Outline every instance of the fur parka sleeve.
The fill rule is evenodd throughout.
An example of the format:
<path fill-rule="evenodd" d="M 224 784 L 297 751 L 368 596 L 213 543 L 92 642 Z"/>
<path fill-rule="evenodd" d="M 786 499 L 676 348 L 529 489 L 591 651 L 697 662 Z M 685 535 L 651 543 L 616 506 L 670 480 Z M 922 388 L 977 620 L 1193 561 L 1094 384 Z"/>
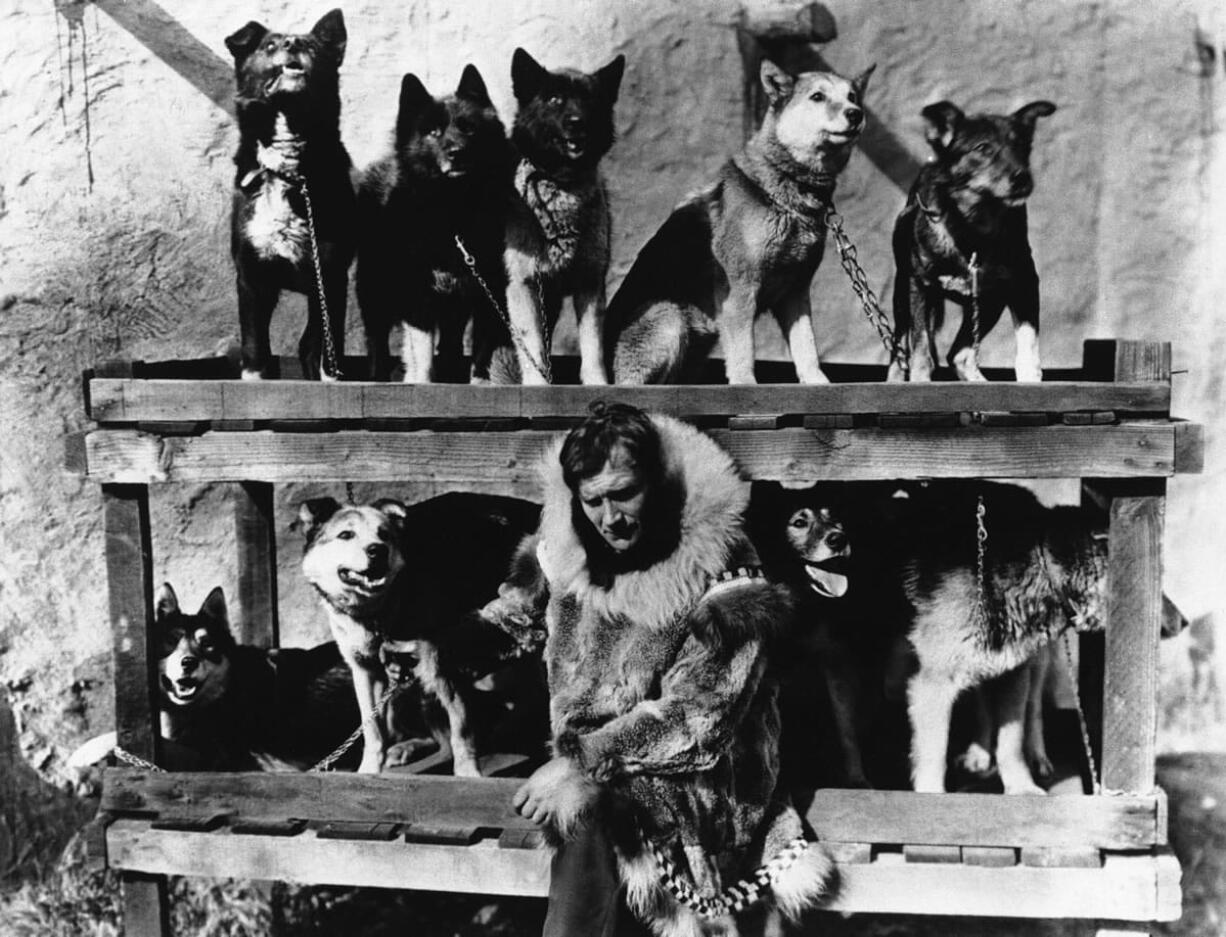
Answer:
<path fill-rule="evenodd" d="M 642 773 L 661 775 L 709 770 L 729 747 L 735 733 L 756 697 L 769 664 L 768 657 L 774 636 L 793 613 L 788 591 L 758 581 L 720 586 L 720 594 L 706 596 L 690 614 L 688 633 L 671 667 L 662 675 L 659 696 L 639 703 L 629 711 L 590 731 L 566 730 L 555 739 L 556 754 L 574 759 L 588 776 L 599 782 Z"/>
<path fill-rule="evenodd" d="M 543 640 L 546 607 L 549 599 L 548 583 L 539 558 L 541 540 L 538 533 L 524 537 L 514 556 L 506 579 L 499 587 L 498 596 L 486 604 L 478 613 L 481 619 L 500 628 L 523 643 L 526 637 L 539 633 Z"/>

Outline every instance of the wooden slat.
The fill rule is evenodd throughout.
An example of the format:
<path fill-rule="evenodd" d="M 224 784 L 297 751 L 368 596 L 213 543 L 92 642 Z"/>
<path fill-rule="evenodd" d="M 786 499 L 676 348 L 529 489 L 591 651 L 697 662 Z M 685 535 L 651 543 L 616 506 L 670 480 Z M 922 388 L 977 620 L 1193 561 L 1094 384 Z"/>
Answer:
<path fill-rule="evenodd" d="M 548 893 L 549 851 L 501 849 L 491 839 L 466 847 L 317 839 L 311 831 L 289 838 L 240 836 L 227 833 L 171 833 L 150 830 L 148 821 L 119 819 L 108 830 L 108 849 L 115 868 L 220 877 L 242 877 L 290 881 L 539 897 Z M 1109 855 L 1100 869 L 907 864 L 900 853 L 886 854 L 867 864 L 839 864 L 839 890 L 825 908 L 844 913 L 895 913 L 1027 918 L 1085 918 L 1124 921 L 1174 920 L 1179 916 L 1179 864 L 1172 855 Z"/>
<path fill-rule="evenodd" d="M 961 847 L 954 845 L 909 845 L 903 845 L 903 855 L 906 862 L 911 863 L 946 864 L 960 864 L 962 860 Z"/>
<path fill-rule="evenodd" d="M 1169 342 L 1159 342 L 1121 339 L 1094 339 L 1083 342 L 1083 371 L 1088 379 L 1103 381 L 1148 381 L 1169 382 L 1171 374 L 1171 346 Z"/>
<path fill-rule="evenodd" d="M 1071 796 L 1053 797 L 1013 797 L 991 794 L 926 794 L 902 791 L 818 789 L 806 816 L 820 840 L 861 841 L 883 844 L 944 845 L 1017 847 L 1028 846 L 1085 846 L 1108 849 L 1141 849 L 1165 842 L 1165 829 L 1158 830 L 1158 796 L 1102 797 Z"/>
<path fill-rule="evenodd" d="M 1010 411 L 1057 412 L 1107 410 L 1134 413 L 1167 414 L 1171 405 L 1168 382 L 1139 380 L 1117 383 L 1086 381 L 1048 382 L 1038 384 L 941 382 L 923 384 L 863 383 L 815 385 L 686 385 L 639 387 L 415 385 L 384 383 L 355 383 L 138 380 L 97 377 L 90 382 L 90 416 L 101 423 L 151 421 L 335 419 L 583 417 L 594 399 L 617 400 L 661 412 L 693 416 L 905 412 Z"/>
<path fill-rule="evenodd" d="M 1102 764 L 1102 785 L 1110 791 L 1148 792 L 1154 788 L 1157 723 L 1158 654 L 1162 619 L 1162 540 L 1166 483 L 1159 478 L 1124 482 L 1099 482 L 1100 489 L 1111 497 L 1109 512 L 1108 568 L 1106 581 Z"/>
<path fill-rule="evenodd" d="M 510 804 L 514 791 L 524 782 L 513 779 L 473 779 L 419 775 L 386 775 L 267 773 L 149 773 L 133 769 L 109 768 L 104 772 L 103 808 L 116 813 L 152 814 L 167 812 L 182 815 L 189 810 L 204 815 L 222 811 L 235 818 L 270 817 L 303 817 L 321 821 L 418 824 L 440 827 L 489 827 L 501 829 L 536 829 L 534 824 L 515 813 Z"/>
<path fill-rule="evenodd" d="M 274 500 L 274 490 L 271 484 L 259 482 L 242 482 L 233 493 L 237 552 L 238 588 L 236 612 L 230 614 L 238 642 L 267 648 L 279 646 Z"/>
<path fill-rule="evenodd" d="M 169 895 L 166 879 L 159 868 L 137 871 L 125 871 L 121 878 L 124 932 L 127 937 L 170 937 L 171 932 L 169 921 Z M 163 833 L 160 835 L 181 835 L 183 834 Z"/>
<path fill-rule="evenodd" d="M 867 864 L 873 860 L 873 847 L 871 843 L 853 842 L 840 842 L 822 841 L 822 845 L 829 853 L 835 861 L 841 864 Z"/>
<path fill-rule="evenodd" d="M 1038 846 L 1021 849 L 1021 860 L 1023 865 L 1031 867 L 1048 868 L 1100 868 L 1103 861 L 1103 854 L 1097 849 L 1086 847 L 1064 847 Z"/>
<path fill-rule="evenodd" d="M 158 439 L 127 430 L 98 430 L 87 436 L 90 477 L 103 482 L 181 482 L 244 480 L 272 482 L 401 480 L 416 484 L 424 496 L 455 489 L 528 497 L 537 494 L 536 462 L 552 434 L 528 431 L 484 435 L 469 433 L 375 433 L 352 431 L 323 434 L 209 433 L 196 437 Z M 1123 477 L 1172 475 L 1174 468 L 1174 428 L 1166 423 L 1142 422 L 1108 426 L 1075 428 L 1062 426 L 901 430 L 884 429 L 739 431 L 713 430 L 709 433 L 754 478 L 803 483 L 831 479 L 906 479 L 930 477 Z"/>
<path fill-rule="evenodd" d="M 1175 430 L 1175 470 L 1177 474 L 1198 474 L 1204 471 L 1204 454 L 1205 442 L 1203 425 L 1180 420 L 1173 423 Z"/>
<path fill-rule="evenodd" d="M 1017 850 L 1003 847 L 976 847 L 968 846 L 961 849 L 962 861 L 969 865 L 999 868 L 1011 867 L 1017 864 L 1018 859 Z"/>
<path fill-rule="evenodd" d="M 115 682 L 116 727 L 119 747 L 142 758 L 156 761 L 157 707 L 154 692 L 153 651 L 149 646 L 149 626 L 153 619 L 151 530 L 147 487 L 140 485 L 103 485 L 105 543 Z"/>

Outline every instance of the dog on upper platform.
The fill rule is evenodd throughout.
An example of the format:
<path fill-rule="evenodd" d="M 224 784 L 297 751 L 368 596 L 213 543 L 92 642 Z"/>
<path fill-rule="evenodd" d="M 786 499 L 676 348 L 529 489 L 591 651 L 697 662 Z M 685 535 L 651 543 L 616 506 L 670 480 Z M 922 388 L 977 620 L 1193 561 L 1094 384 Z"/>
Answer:
<path fill-rule="evenodd" d="M 389 746 L 378 712 L 388 686 L 385 645 L 410 658 L 404 665 L 430 704 L 426 716 L 442 751 L 451 753 L 456 775 L 479 776 L 476 728 L 471 721 L 472 697 L 475 682 L 515 656 L 517 644 L 506 632 L 483 621 L 474 611 L 494 597 L 522 537 L 536 526 L 539 508 L 514 499 L 451 493 L 410 507 L 389 498 L 362 505 L 342 505 L 331 498 L 311 499 L 300 505 L 299 524 L 307 537 L 301 569 L 321 598 L 334 638 L 351 670 L 362 721 L 365 746 L 359 772 L 377 772 L 385 766 Z"/>
<path fill-rule="evenodd" d="M 947 355 L 960 380 L 984 381 L 977 357 L 978 342 L 993 329 L 1007 305 L 1013 317 L 1016 345 L 1015 373 L 1018 381 L 1041 381 L 1042 375 L 1039 347 L 1039 281 L 1028 238 L 1026 200 L 1034 188 L 1030 157 L 1036 120 L 1056 112 L 1054 103 L 1033 101 L 1008 116 L 988 114 L 968 115 L 947 100 L 923 108 L 927 139 L 936 157 L 922 168 L 894 228 L 893 246 L 896 268 L 894 291 L 895 346 L 890 375 L 895 381 L 904 378 L 904 360 L 911 381 L 930 381 L 937 356 L 935 335 L 942 323 L 946 298 L 963 307 L 962 321 Z"/>
<path fill-rule="evenodd" d="M 706 359 L 718 337 L 723 347 L 728 382 L 755 384 L 754 322 L 769 308 L 784 332 L 798 377 L 804 383 L 824 383 L 811 316 L 810 284 L 824 254 L 827 218 L 835 185 L 864 127 L 864 96 L 873 67 L 851 80 L 831 72 L 807 71 L 794 78 L 766 59 L 759 75 L 771 103 L 761 126 L 740 153 L 723 166 L 715 183 L 683 201 L 642 249 L 610 305 L 607 328 L 614 382 L 631 384 L 693 381 L 696 368 Z"/>
<path fill-rule="evenodd" d="M 308 318 L 298 348 L 305 378 L 336 378 L 322 364 L 328 328 L 339 361 L 343 346 L 349 266 L 353 258 L 355 196 L 350 176 L 351 163 L 340 137 L 339 69 L 344 57 L 347 37 L 342 12 L 335 9 L 322 17 L 308 33 L 278 33 L 253 20 L 225 39 L 235 61 L 239 136 L 232 210 L 231 251 L 236 271 L 242 350 L 242 377 L 253 380 L 267 375 L 270 355 L 269 323 L 283 289 L 303 293 L 308 299 Z"/>
<path fill-rule="evenodd" d="M 237 644 L 230 629 L 225 597 L 221 587 L 212 589 L 195 615 L 182 612 L 174 589 L 166 582 L 155 594 L 154 640 L 158 651 L 159 713 L 165 766 L 185 770 L 243 770 L 277 768 L 307 769 L 338 745 L 359 722 L 350 675 L 333 642 L 310 648 L 267 649 Z"/>
<path fill-rule="evenodd" d="M 365 326 L 372 379 L 386 381 L 392 369 L 387 336 L 396 323 L 403 323 L 404 382 L 421 383 L 434 380 L 435 338 L 447 378 L 469 377 L 459 372 L 464 331 L 470 318 L 473 322 L 473 380 L 488 380 L 493 345 L 506 341 L 505 327 L 491 303 L 503 304 L 507 278 L 503 261 L 506 215 L 511 197 L 510 156 L 504 129 L 477 68 L 467 64 L 454 94 L 434 99 L 414 74 L 404 75 L 401 87 L 393 153 L 368 167 L 359 189 L 359 230 L 357 294 Z M 474 267 L 467 267 L 465 254 L 473 258 Z"/>
<path fill-rule="evenodd" d="M 611 224 L 609 197 L 599 163 L 615 141 L 613 114 L 626 62 L 621 54 L 593 73 L 546 69 L 522 48 L 514 50 L 510 75 L 518 108 L 511 134 L 517 160 L 514 175 L 515 194 L 507 223 L 505 263 L 508 276 L 506 303 L 513 335 L 499 352 L 492 373 L 494 382 L 540 384 L 549 382 L 548 343 L 565 297 L 571 296 L 577 316 L 581 381 L 586 384 L 606 384 L 603 339 L 606 300 L 605 281 L 610 260 Z"/>

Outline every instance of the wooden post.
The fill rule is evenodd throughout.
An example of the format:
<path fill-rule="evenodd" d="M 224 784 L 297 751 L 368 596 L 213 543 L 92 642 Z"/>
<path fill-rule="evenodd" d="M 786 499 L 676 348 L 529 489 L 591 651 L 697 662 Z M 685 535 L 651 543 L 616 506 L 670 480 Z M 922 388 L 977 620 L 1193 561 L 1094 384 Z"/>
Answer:
<path fill-rule="evenodd" d="M 240 643 L 272 648 L 279 644 L 276 546 L 274 512 L 274 487 L 271 483 L 241 482 L 235 489 L 235 526 L 237 545 L 238 573 L 237 613 L 233 617 L 236 638 Z"/>
<path fill-rule="evenodd" d="M 158 737 L 154 663 L 156 652 L 150 649 L 150 628 L 153 618 L 151 533 L 147 485 L 102 485 L 109 600 L 113 639 L 113 660 L 116 690 L 116 722 L 119 747 L 135 756 L 157 762 Z M 168 897 L 165 877 L 123 873 L 123 887 L 126 933 L 132 937 L 169 937 Z"/>

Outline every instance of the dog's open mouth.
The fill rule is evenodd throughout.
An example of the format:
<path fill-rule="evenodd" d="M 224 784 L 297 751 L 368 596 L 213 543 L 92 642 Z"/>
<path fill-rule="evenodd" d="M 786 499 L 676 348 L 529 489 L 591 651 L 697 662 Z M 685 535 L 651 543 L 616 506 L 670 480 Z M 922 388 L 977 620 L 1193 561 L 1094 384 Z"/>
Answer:
<path fill-rule="evenodd" d="M 340 566 L 337 571 L 337 575 L 342 584 L 353 590 L 366 595 L 373 595 L 382 589 L 388 582 L 386 571 L 380 575 L 372 575 L 369 571 L 363 572 Z"/>
<path fill-rule="evenodd" d="M 840 145 L 852 142 L 857 138 L 859 134 L 857 130 L 838 131 L 831 131 L 829 130 L 824 132 L 825 139 L 829 142 Z"/>
<path fill-rule="evenodd" d="M 849 587 L 847 556 L 836 556 L 817 562 L 805 562 L 805 567 L 812 590 L 823 597 L 838 598 L 846 594 Z"/>
<path fill-rule="evenodd" d="M 163 674 L 160 679 L 162 688 L 167 698 L 173 703 L 180 705 L 186 705 L 192 702 L 199 691 L 201 686 L 198 681 L 190 677 L 173 680 Z"/>
<path fill-rule="evenodd" d="M 575 159 L 581 158 L 587 151 L 586 140 L 581 138 L 563 138 L 563 147 L 566 153 L 570 158 Z"/>

